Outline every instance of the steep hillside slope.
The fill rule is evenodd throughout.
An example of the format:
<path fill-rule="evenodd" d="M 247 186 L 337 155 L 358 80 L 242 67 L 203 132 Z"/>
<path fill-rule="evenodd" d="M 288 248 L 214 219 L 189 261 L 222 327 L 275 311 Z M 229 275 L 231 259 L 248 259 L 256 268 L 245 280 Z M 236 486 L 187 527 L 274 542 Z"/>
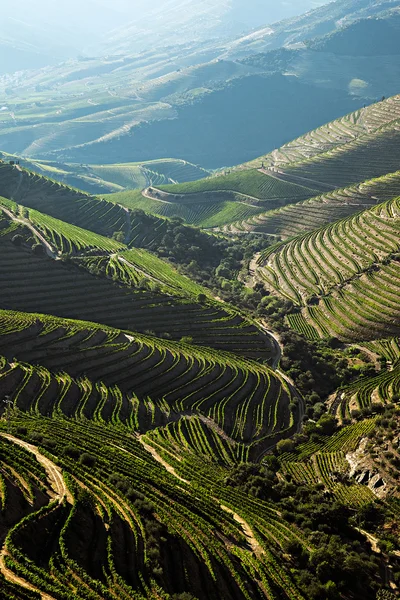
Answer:
<path fill-rule="evenodd" d="M 30 312 L 41 312 L 69 318 L 88 320 L 134 331 L 150 331 L 159 336 L 166 335 L 178 340 L 184 337 L 191 337 L 195 343 L 227 350 L 233 350 L 246 356 L 267 360 L 271 354 L 271 342 L 257 327 L 228 306 L 224 307 L 218 302 L 208 302 L 201 304 L 191 292 L 197 285 L 188 283 L 186 291 L 189 297 L 181 298 L 185 279 L 176 275 L 175 281 L 168 280 L 167 266 L 156 282 L 150 272 L 144 278 L 149 283 L 141 286 L 133 260 L 129 254 L 120 268 L 119 261 L 112 261 L 110 268 L 115 282 L 107 278 L 107 270 L 103 275 L 101 266 L 86 258 L 64 261 L 54 260 L 31 251 L 30 247 L 15 242 L 15 234 L 26 235 L 22 226 L 3 217 L 3 228 L 0 243 L 2 262 L 0 269 L 3 287 L 0 307 Z M 176 289 L 176 296 L 171 295 L 171 286 L 177 286 L 177 280 L 181 287 Z M 143 259 L 142 273 L 146 273 L 146 265 Z M 120 277 L 123 285 L 117 284 Z"/>
<path fill-rule="evenodd" d="M 290 322 L 297 328 L 302 328 L 303 318 L 313 325 L 322 336 L 334 335 L 347 340 L 363 339 L 368 340 L 400 333 L 398 298 L 399 276 L 399 248 L 400 202 L 397 198 L 330 225 L 302 235 L 269 250 L 259 260 L 257 274 L 269 289 L 292 300 L 301 310 L 301 314 L 290 318 Z"/>
<path fill-rule="evenodd" d="M 0 90 L 5 99 L 0 121 L 0 146 L 4 151 L 59 162 L 105 164 L 154 160 L 170 156 L 212 169 L 246 161 L 338 116 L 381 98 L 399 92 L 400 74 L 395 46 L 388 55 L 381 44 L 368 57 L 354 51 L 352 56 L 343 55 L 344 44 L 334 42 L 336 35 L 357 40 L 357 48 L 370 47 L 372 23 L 384 24 L 389 30 L 397 31 L 398 19 L 394 2 L 347 0 L 329 4 L 300 18 L 276 24 L 273 32 L 267 27 L 249 32 L 236 40 L 222 39 L 187 43 L 160 48 L 152 44 L 150 50 L 132 55 L 108 53 L 105 58 L 83 58 L 35 72 L 5 76 L 0 79 Z M 332 37 L 314 40 L 306 45 L 306 40 L 334 32 Z"/>
<path fill-rule="evenodd" d="M 256 216 L 224 226 L 221 230 L 227 233 L 240 233 L 253 232 L 277 235 L 284 239 L 312 230 L 348 216 L 384 201 L 400 196 L 400 172 L 398 171 L 384 176 L 342 189 L 334 190 L 302 202 L 291 204 L 279 209 L 260 214 Z"/>
<path fill-rule="evenodd" d="M 205 423 L 216 426 L 222 441 L 229 436 L 228 453 L 233 463 L 250 456 L 254 458 L 281 437 L 296 430 L 300 412 L 293 406 L 289 407 L 293 393 L 280 375 L 272 372 L 269 368 L 231 354 L 212 351 L 185 343 L 176 343 L 132 332 L 126 333 L 99 325 L 32 314 L 0 311 L 1 328 L 0 353 L 9 360 L 20 360 L 13 367 L 8 363 L 2 368 L 1 383 L 3 392 L 11 396 L 15 407 L 25 411 L 36 408 L 41 414 L 50 416 L 60 411 L 67 416 L 84 416 L 89 419 L 120 422 L 129 428 L 143 432 L 177 421 L 181 417 L 202 416 Z"/>
<path fill-rule="evenodd" d="M 147 188 L 141 193 L 137 192 L 133 193 L 129 192 L 112 194 L 107 199 L 132 209 L 139 208 L 154 214 L 170 217 L 174 215 L 180 216 L 188 223 L 203 227 L 213 227 L 242 218 L 250 217 L 266 210 L 281 206 L 293 201 L 308 198 L 315 194 L 315 190 L 302 185 L 285 182 L 271 176 L 267 176 L 255 170 L 219 174 L 213 177 L 191 183 L 169 186 L 153 185 Z"/>
<path fill-rule="evenodd" d="M 132 163 L 108 165 L 87 165 L 69 164 L 45 161 L 24 159 L 2 152 L 0 156 L 4 162 L 16 161 L 26 169 L 53 179 L 63 184 L 77 188 L 88 193 L 97 194 L 119 192 L 129 189 L 142 189 L 147 186 L 160 184 L 179 183 L 196 180 L 209 175 L 207 171 L 185 161 L 169 159 L 139 163 Z"/>
<path fill-rule="evenodd" d="M 245 165 L 248 169 L 257 166 L 261 159 L 267 171 L 271 169 L 278 174 L 282 172 L 287 180 L 309 184 L 320 185 L 322 190 L 341 187 L 399 170 L 394 150 L 398 142 L 398 121 L 400 117 L 400 96 L 393 96 L 327 124 L 296 139 L 271 153 Z"/>

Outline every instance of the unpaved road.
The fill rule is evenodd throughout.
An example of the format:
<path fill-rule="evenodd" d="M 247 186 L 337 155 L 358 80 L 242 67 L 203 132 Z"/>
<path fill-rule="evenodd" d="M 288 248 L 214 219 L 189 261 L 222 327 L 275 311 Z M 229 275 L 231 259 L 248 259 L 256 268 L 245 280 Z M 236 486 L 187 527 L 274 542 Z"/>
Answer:
<path fill-rule="evenodd" d="M 223 505 L 220 505 L 222 510 L 231 515 L 236 522 L 240 524 L 253 553 L 259 557 L 264 554 L 264 550 L 255 537 L 249 524 L 238 514 L 229 508 Z M 165 469 L 179 480 L 189 485 L 191 483 L 179 476 L 175 469 L 162 458 L 153 447 L 149 445 L 143 440 L 143 436 L 137 436 L 138 440 L 148 452 L 152 455 L 154 459 L 162 465 Z M 220 501 L 215 498 L 216 502 Z"/>
<path fill-rule="evenodd" d="M 32 232 L 41 242 L 45 248 L 46 252 L 52 259 L 55 259 L 59 256 L 52 246 L 44 236 L 39 232 L 37 228 L 35 228 L 29 220 L 22 217 L 19 217 L 3 206 L 0 206 L 0 210 L 4 212 L 15 222 L 20 223 L 29 228 Z"/>
<path fill-rule="evenodd" d="M 8 554 L 7 550 L 3 546 L 3 548 L 0 554 L 0 571 L 6 580 L 23 588 L 40 594 L 42 600 L 55 600 L 53 597 L 45 593 L 41 592 L 42 591 L 15 574 L 10 570 L 8 568 L 5 563 L 5 558 Z"/>
<path fill-rule="evenodd" d="M 8 434 L 2 433 L 1 436 L 33 453 L 38 461 L 44 468 L 47 474 L 52 490 L 52 499 L 57 499 L 61 503 L 65 497 L 70 504 L 73 504 L 73 499 L 65 483 L 62 475 L 61 468 L 56 465 L 49 459 L 40 453 L 37 447 L 13 436 Z"/>
<path fill-rule="evenodd" d="M 143 436 L 137 436 L 137 440 L 141 443 L 145 450 L 151 454 L 155 460 L 161 464 L 167 471 L 179 480 L 184 483 L 190 485 L 190 482 L 179 476 L 175 469 L 161 457 L 155 449 L 144 441 Z"/>
<path fill-rule="evenodd" d="M 9 434 L 1 433 L 2 437 L 20 446 L 34 454 L 39 463 L 43 466 L 46 472 L 52 491 L 51 495 L 53 499 L 57 499 L 60 504 L 65 496 L 69 503 L 73 504 L 73 499 L 65 484 L 60 467 L 56 465 L 49 459 L 40 453 L 38 449 L 34 446 Z M 5 563 L 5 558 L 8 554 L 5 544 L 0 553 L 0 571 L 7 580 L 26 589 L 37 592 L 41 595 L 42 600 L 54 600 L 53 597 L 47 594 L 17 575 L 8 568 Z"/>

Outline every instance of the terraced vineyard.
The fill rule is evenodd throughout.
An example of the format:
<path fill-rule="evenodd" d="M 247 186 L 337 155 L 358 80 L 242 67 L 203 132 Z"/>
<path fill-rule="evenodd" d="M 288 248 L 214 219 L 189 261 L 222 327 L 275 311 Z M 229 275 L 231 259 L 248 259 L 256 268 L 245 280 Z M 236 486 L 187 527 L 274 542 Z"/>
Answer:
<path fill-rule="evenodd" d="M 205 288 L 182 275 L 172 266 L 158 258 L 154 255 L 142 249 L 132 249 L 109 256 L 97 257 L 92 257 L 88 258 L 83 261 L 86 267 L 93 272 L 105 273 L 108 277 L 126 284 L 138 286 L 146 284 L 160 286 L 162 290 L 168 293 L 190 297 L 196 296 L 202 294 L 211 298 L 210 292 Z"/>
<path fill-rule="evenodd" d="M 346 340 L 359 339 L 369 340 L 397 333 L 399 329 L 398 296 L 399 270 L 398 256 L 399 246 L 398 241 L 400 200 L 394 199 L 350 217 L 272 248 L 261 257 L 257 274 L 268 288 L 293 301 L 295 305 L 302 307 L 302 317 L 323 336 L 336 335 Z"/>
<path fill-rule="evenodd" d="M 209 172 L 184 160 L 177 160 L 168 159 L 162 160 L 147 161 L 143 163 L 130 163 L 114 165 L 89 165 L 88 170 L 98 176 L 103 180 L 115 183 L 123 189 L 144 188 L 151 185 L 158 185 L 181 182 L 192 181 L 208 176 Z"/>
<path fill-rule="evenodd" d="M 114 252 L 127 248 L 124 244 L 54 218 L 33 209 L 29 209 L 12 201 L 0 197 L 0 212 L 3 206 L 15 220 L 20 223 L 32 224 L 37 232 L 42 234 L 55 251 L 59 253 L 74 255 L 80 252 L 94 249 L 105 252 Z"/>
<path fill-rule="evenodd" d="M 220 175 L 202 180 L 170 186 L 159 186 L 159 189 L 175 196 L 189 196 L 188 198 L 182 198 L 183 201 L 190 201 L 191 194 L 200 194 L 206 192 L 228 192 L 237 193 L 255 199 L 268 201 L 279 200 L 287 200 L 290 198 L 296 198 L 301 199 L 309 196 L 315 190 L 309 187 L 285 182 L 271 176 L 265 175 L 256 170 L 247 170 L 245 171 L 234 171 L 231 173 Z M 192 198 L 196 201 L 196 197 Z"/>
<path fill-rule="evenodd" d="M 26 588 L 37 589 L 53 597 L 84 599 L 89 594 L 96 598 L 167 598 L 167 591 L 179 593 L 189 589 L 199 597 L 237 599 L 274 597 L 273 589 L 282 589 L 283 598 L 300 600 L 304 597 L 296 588 L 290 575 L 281 565 L 282 547 L 287 539 L 304 543 L 301 531 L 288 526 L 269 503 L 251 500 L 238 492 L 227 493 L 221 481 L 225 470 L 213 474 L 204 467 L 194 480 L 194 489 L 182 480 L 176 486 L 176 478 L 155 461 L 148 450 L 136 439 L 113 427 L 55 419 L 42 419 L 32 416 L 15 420 L 15 428 L 23 429 L 28 440 L 34 435 L 51 453 L 44 469 L 39 463 L 44 455 L 34 446 L 19 448 L 24 442 L 15 437 L 6 438 L 2 443 L 9 455 L 16 449 L 14 474 L 10 482 L 17 498 L 23 497 L 25 483 L 40 475 L 43 492 L 39 494 L 37 486 L 31 486 L 36 505 L 19 510 L 26 517 L 9 530 L 2 570 L 13 574 Z M 48 527 L 53 528 L 60 549 L 55 556 L 39 554 L 28 542 L 30 535 L 35 532 L 39 547 L 49 547 Z M 51 469 L 56 460 L 63 473 L 57 492 L 53 491 L 55 473 Z M 232 504 L 241 504 L 240 516 L 228 507 Z M 97 543 L 92 549 L 88 546 L 92 535 L 96 535 Z M 4 510 L 8 515 L 11 508 L 7 497 Z M 100 481 L 97 475 L 101 470 L 104 475 Z M 215 482 L 210 496 L 211 478 Z M 167 558 L 166 547 L 173 551 Z"/>
<path fill-rule="evenodd" d="M 115 231 L 122 231 L 127 238 L 130 230 L 130 218 L 126 210 L 122 207 L 88 195 L 58 183 L 47 178 L 0 162 L 0 195 L 58 219 L 105 236 L 110 238 Z"/>
<path fill-rule="evenodd" d="M 256 205 L 255 200 L 242 198 L 238 201 L 228 200 L 223 200 L 211 194 L 206 200 L 200 198 L 198 202 L 189 202 L 175 201 L 175 197 L 168 197 L 168 200 L 159 200 L 155 197 L 144 197 L 142 193 L 138 191 L 116 193 L 105 196 L 109 201 L 114 202 L 133 210 L 138 209 L 143 210 L 149 213 L 169 218 L 176 216 L 181 217 L 187 223 L 205 228 L 218 227 L 239 219 L 244 219 L 258 214 L 263 210 L 261 206 Z"/>
<path fill-rule="evenodd" d="M 290 479 L 298 484 L 304 483 L 313 484 L 321 483 L 342 503 L 349 506 L 361 505 L 370 501 L 374 498 L 373 492 L 367 487 L 358 485 L 347 478 L 347 474 L 349 470 L 349 464 L 345 456 L 357 448 L 361 439 L 374 429 L 374 419 L 346 427 L 334 435 L 324 444 L 315 444 L 309 443 L 298 447 L 296 453 L 283 455 L 281 461 L 283 465 L 283 471 Z"/>
<path fill-rule="evenodd" d="M 41 256 L 36 256 L 28 249 L 14 245 L 10 240 L 15 233 L 15 229 L 0 237 L 0 250 L 2 258 L 0 269 L 0 280 L 2 288 L 1 308 L 13 309 L 29 312 L 41 312 L 63 317 L 94 321 L 118 328 L 144 332 L 152 332 L 160 336 L 167 335 L 176 340 L 186 337 L 192 338 L 194 343 L 235 352 L 255 359 L 268 360 L 271 355 L 271 343 L 262 331 L 232 308 L 221 308 L 221 303 L 213 301 L 203 304 L 192 298 L 181 299 L 160 292 L 123 286 L 106 278 L 89 273 L 85 265 L 87 259 L 81 258 L 82 269 L 74 262 L 55 261 Z"/>
<path fill-rule="evenodd" d="M 398 476 L 398 437 L 400 385 L 400 225 L 399 172 L 394 170 L 400 97 L 360 111 L 307 135 L 256 164 L 196 182 L 161 188 L 161 183 L 193 167 L 182 161 L 157 161 L 153 164 L 100 166 L 97 176 L 118 177 L 121 188 L 134 173 L 151 184 L 147 190 L 100 199 L 13 166 L 0 163 L 0 541 L 0 596 L 17 599 L 74 600 L 371 600 L 397 597 L 400 567 Z M 251 231 L 288 238 L 270 247 L 253 236 L 240 248 L 240 239 L 201 231 L 165 216 L 182 216 L 186 221 L 236 234 Z M 194 271 L 212 292 L 180 273 Z M 247 281 L 234 279 L 247 263 L 251 272 Z M 360 183 L 365 174 L 384 176 Z M 293 335 L 287 325 L 305 336 Z"/>
<path fill-rule="evenodd" d="M 138 208 L 164 217 L 180 216 L 188 223 L 207 228 L 220 226 L 256 215 L 268 208 L 272 209 L 294 201 L 298 201 L 315 195 L 315 190 L 305 186 L 284 182 L 272 176 L 262 174 L 255 170 L 248 171 L 244 170 L 226 174 L 222 174 L 190 183 L 162 186 L 154 183 L 145 190 L 143 194 L 136 191 L 112 194 L 106 197 L 111 201 L 116 202 L 131 209 Z"/>
<path fill-rule="evenodd" d="M 400 347 L 398 338 L 389 338 L 391 339 L 375 341 L 364 345 L 368 350 L 373 352 L 385 359 L 381 371 L 376 375 L 367 379 L 362 379 L 343 389 L 338 392 L 330 408 L 332 414 L 337 415 L 341 420 L 350 418 L 354 411 L 361 411 L 364 409 L 370 409 L 389 404 L 400 398 Z"/>
<path fill-rule="evenodd" d="M 318 165 L 318 158 L 341 157 L 341 151 L 348 147 L 354 152 L 358 145 L 359 150 L 367 147 L 374 138 L 374 134 L 382 134 L 392 133 L 396 136 L 397 121 L 400 116 L 400 96 L 395 96 L 354 112 L 308 133 L 292 141 L 260 159 L 245 164 L 247 168 L 257 168 L 261 160 L 267 168 L 285 169 L 292 165 L 297 165 L 292 174 L 297 174 L 297 168 L 304 164 L 306 170 L 308 165 Z M 343 162 L 342 167 L 338 173 L 339 177 L 343 178 L 345 172 L 348 178 L 348 173 Z M 358 181 L 370 179 L 371 175 L 358 178 Z M 383 172 L 393 172 L 398 169 L 394 167 Z M 387 148 L 385 155 L 390 158 L 390 148 Z M 332 187 L 342 187 L 334 183 Z M 305 170 L 304 178 L 308 177 Z M 317 180 L 323 183 L 325 179 Z"/>
<path fill-rule="evenodd" d="M 378 178 L 345 188 L 331 191 L 305 201 L 299 202 L 240 221 L 226 225 L 220 229 L 225 233 L 260 233 L 276 235 L 284 239 L 298 235 L 307 231 L 313 230 L 343 218 L 348 217 L 362 210 L 373 206 L 378 203 L 400 196 L 400 172 L 398 171 Z"/>
<path fill-rule="evenodd" d="M 70 417 L 76 415 L 105 422 L 124 423 L 131 429 L 144 431 L 178 419 L 180 414 L 202 414 L 218 426 L 224 437 L 229 436 L 233 454 L 255 453 L 289 430 L 295 428 L 298 415 L 289 408 L 291 392 L 286 383 L 267 368 L 231 355 L 161 340 L 133 333 L 126 333 L 94 325 L 36 315 L 1 311 L 0 316 L 0 353 L 10 360 L 24 361 L 3 364 L 0 377 L 3 393 L 9 394 L 14 406 L 24 411 L 34 410 L 46 415 L 62 413 Z M 245 442 L 246 448 L 238 447 Z"/>

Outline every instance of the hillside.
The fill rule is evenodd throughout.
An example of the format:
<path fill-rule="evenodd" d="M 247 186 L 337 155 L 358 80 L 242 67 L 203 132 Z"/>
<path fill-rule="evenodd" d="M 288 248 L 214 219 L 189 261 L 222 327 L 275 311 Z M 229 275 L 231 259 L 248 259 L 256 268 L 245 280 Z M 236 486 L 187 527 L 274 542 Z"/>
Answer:
<path fill-rule="evenodd" d="M 185 161 L 169 159 L 139 163 L 133 163 L 109 165 L 88 165 L 68 164 L 46 161 L 23 159 L 12 154 L 0 153 L 0 156 L 4 162 L 16 161 L 27 170 L 43 175 L 68 186 L 74 187 L 89 193 L 96 194 L 119 192 L 129 189 L 142 189 L 151 185 L 174 183 L 197 180 L 210 174 L 206 171 Z"/>
<path fill-rule="evenodd" d="M 346 217 L 384 201 L 400 195 L 400 172 L 397 171 L 359 184 L 325 193 L 307 200 L 288 205 L 282 208 L 266 212 L 247 219 L 223 226 L 220 230 L 226 233 L 260 233 L 276 235 L 283 239 L 316 229 L 330 223 Z"/>
<path fill-rule="evenodd" d="M 238 23 L 225 21 L 228 14 L 256 23 L 269 9 L 294 14 L 302 3 L 157 1 L 151 5 L 137 0 L 134 23 L 126 20 L 109 35 L 97 32 L 107 56 L 76 59 L 37 71 L 0 77 L 4 101 L 0 116 L 0 307 L 0 598 L 19 600 L 395 600 L 400 598 L 400 191 L 399 152 L 400 96 L 381 97 L 399 92 L 397 0 L 338 0 L 282 22 L 238 34 Z M 97 46 L 89 32 L 104 23 L 108 0 L 98 0 L 86 42 Z M 133 7 L 125 0 L 113 0 L 109 23 Z M 59 23 L 43 39 L 61 39 L 66 23 L 60 6 Z M 145 51 L 119 55 L 145 44 L 150 30 L 154 38 Z M 94 6 L 90 1 L 73 15 L 83 19 Z M 226 32 L 206 41 L 198 32 Z M 7 6 L 2 15 L 18 14 L 23 8 Z M 171 45 L 156 33 L 163 24 Z M 25 9 L 40 14 L 41 1 Z M 81 23 L 70 39 L 79 39 Z"/>
<path fill-rule="evenodd" d="M 398 121 L 400 114 L 400 96 L 394 96 L 355 112 L 315 130 L 285 145 L 268 155 L 249 163 L 245 167 L 252 168 L 262 160 L 267 174 L 271 171 L 286 181 L 292 181 L 317 186 L 322 190 L 344 187 L 397 171 L 398 164 L 395 151 L 398 141 Z"/>
<path fill-rule="evenodd" d="M 0 242 L 3 262 L 0 269 L 4 287 L 1 302 L 3 308 L 32 312 L 37 311 L 63 317 L 97 321 L 106 325 L 143 332 L 150 331 L 159 336 L 165 335 L 177 340 L 186 337 L 192 338 L 195 343 L 238 352 L 250 357 L 266 359 L 271 355 L 271 344 L 263 333 L 236 311 L 221 306 L 219 302 L 199 303 L 194 293 L 201 289 L 155 258 L 150 261 L 151 256 L 132 251 L 118 255 L 122 260 L 107 256 L 103 260 L 89 256 L 66 261 L 54 260 L 32 251 L 28 245 L 12 239 L 17 235 L 26 236 L 22 225 L 3 216 L 3 228 Z"/>
<path fill-rule="evenodd" d="M 166 186 L 153 184 L 142 193 L 135 193 L 127 192 L 108 195 L 107 199 L 132 209 L 138 208 L 154 214 L 169 217 L 176 215 L 181 217 L 188 223 L 207 228 L 225 224 L 240 218 L 250 217 L 268 209 L 272 209 L 290 202 L 307 198 L 315 194 L 315 190 L 301 185 L 285 182 L 271 176 L 262 174 L 255 170 L 219 174 L 213 177 L 189 183 Z"/>
<path fill-rule="evenodd" d="M 188 222 L 203 227 L 222 227 L 225 232 L 237 233 L 244 232 L 268 233 L 285 236 L 322 225 L 358 211 L 378 201 L 391 198 L 395 195 L 398 165 L 396 150 L 398 142 L 399 96 L 393 96 L 320 127 L 266 155 L 232 169 L 226 169 L 215 176 L 177 185 L 154 185 L 147 187 L 143 193 L 116 193 L 107 198 L 130 208 L 138 208 L 163 216 L 179 215 Z"/>
<path fill-rule="evenodd" d="M 372 20 L 396 33 L 398 24 L 395 3 L 372 0 L 340 0 L 317 9 L 305 15 L 246 32 L 238 37 L 221 37 L 204 41 L 183 41 L 183 32 L 179 30 L 180 43 L 161 48 L 154 42 L 141 53 L 130 53 L 128 48 L 117 54 L 108 50 L 105 57 L 85 56 L 40 70 L 10 74 L 0 78 L 0 91 L 4 96 L 0 122 L 0 147 L 3 151 L 50 162 L 84 164 L 121 164 L 159 159 L 169 156 L 213 169 L 251 160 L 318 126 L 386 96 L 397 94 L 399 85 L 398 55 L 394 45 L 389 54 L 385 53 L 377 35 L 375 49 L 370 45 Z M 369 56 L 354 52 L 343 56 L 344 42 L 335 42 L 336 36 L 356 41 L 357 48 L 372 47 Z M 264 5 L 253 14 L 258 19 Z M 125 38 L 121 45 L 131 43 Z"/>
<path fill-rule="evenodd" d="M 399 280 L 398 265 L 399 198 L 397 198 L 361 212 L 356 215 L 302 235 L 268 250 L 258 261 L 257 276 L 271 289 L 283 296 L 291 299 L 302 312 L 289 317 L 291 324 L 301 330 L 304 323 L 308 322 L 323 336 L 334 335 L 347 340 L 367 340 L 399 334 L 400 330 L 397 301 Z"/>

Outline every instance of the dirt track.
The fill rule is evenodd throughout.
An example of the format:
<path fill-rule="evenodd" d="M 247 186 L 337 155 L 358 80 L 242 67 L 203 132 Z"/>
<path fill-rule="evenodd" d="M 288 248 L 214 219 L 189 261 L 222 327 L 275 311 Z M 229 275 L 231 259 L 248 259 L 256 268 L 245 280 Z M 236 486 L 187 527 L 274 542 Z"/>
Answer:
<path fill-rule="evenodd" d="M 47 474 L 52 491 L 51 495 L 53 499 L 57 499 L 60 504 L 65 496 L 69 503 L 73 504 L 73 499 L 65 484 L 60 467 L 56 465 L 49 459 L 40 453 L 38 449 L 34 446 L 9 434 L 1 433 L 0 435 L 4 438 L 24 448 L 35 455 L 38 461 L 44 468 Z M 18 576 L 5 565 L 5 558 L 8 554 L 5 544 L 0 553 L 0 571 L 7 580 L 26 589 L 40 593 L 42 600 L 54 600 L 53 597 L 43 592 L 22 578 Z"/>
<path fill-rule="evenodd" d="M 46 239 L 38 230 L 38 229 L 34 227 L 30 221 L 21 217 L 18 217 L 13 213 L 9 210 L 3 206 L 0 206 L 0 210 L 4 212 L 15 222 L 20 223 L 29 228 L 32 232 L 41 242 L 45 249 L 47 253 L 51 258 L 56 259 L 58 255 L 57 253 L 51 245 Z"/>
<path fill-rule="evenodd" d="M 11 435 L 2 433 L 1 436 L 33 453 L 39 462 L 45 469 L 53 492 L 52 495 L 53 499 L 57 499 L 61 503 L 65 497 L 70 504 L 73 504 L 73 499 L 64 481 L 60 467 L 56 465 L 49 459 L 40 453 L 38 449 L 34 445 L 30 444 Z"/>
<path fill-rule="evenodd" d="M 220 505 L 222 510 L 231 515 L 236 522 L 241 525 L 241 526 L 253 553 L 258 557 L 264 554 L 264 550 L 256 539 L 250 526 L 241 516 L 229 508 L 223 505 Z M 158 462 L 170 473 L 178 479 L 183 482 L 190 485 L 190 482 L 179 476 L 173 467 L 166 462 L 157 452 L 153 447 L 149 445 L 143 440 L 143 436 L 138 436 L 137 439 L 143 446 L 153 457 Z M 214 499 L 218 502 L 218 499 Z"/>

